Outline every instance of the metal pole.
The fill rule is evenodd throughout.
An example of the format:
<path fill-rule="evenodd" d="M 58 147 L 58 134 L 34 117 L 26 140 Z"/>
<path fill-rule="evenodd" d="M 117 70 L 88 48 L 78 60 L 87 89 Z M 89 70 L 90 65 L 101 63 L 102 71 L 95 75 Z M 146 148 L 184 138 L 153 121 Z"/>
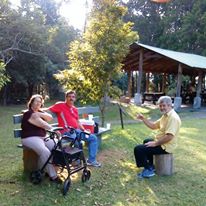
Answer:
<path fill-rule="evenodd" d="M 119 106 L 120 117 L 122 130 L 123 128 L 124 130 L 124 125 L 123 121 L 122 110 L 120 106 L 121 105 L 117 105 Z"/>

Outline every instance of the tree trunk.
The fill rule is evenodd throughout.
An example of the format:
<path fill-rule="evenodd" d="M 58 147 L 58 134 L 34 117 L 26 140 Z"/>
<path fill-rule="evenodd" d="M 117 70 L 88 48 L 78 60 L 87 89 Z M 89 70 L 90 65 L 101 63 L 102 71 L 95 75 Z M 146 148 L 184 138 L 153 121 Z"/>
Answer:
<path fill-rule="evenodd" d="M 104 93 L 101 103 L 100 101 L 100 105 L 99 108 L 100 106 L 101 116 L 101 126 L 104 127 L 105 121 L 105 110 L 107 102 L 108 92 L 109 88 L 108 90 L 108 86 L 106 83 L 105 88 L 103 92 Z"/>
<path fill-rule="evenodd" d="M 8 86 L 6 85 L 3 90 L 3 102 L 2 102 L 5 107 L 7 104 L 7 97 L 8 95 L 7 94 Z"/>
<path fill-rule="evenodd" d="M 28 84 L 28 89 L 29 99 L 33 94 L 34 84 Z"/>

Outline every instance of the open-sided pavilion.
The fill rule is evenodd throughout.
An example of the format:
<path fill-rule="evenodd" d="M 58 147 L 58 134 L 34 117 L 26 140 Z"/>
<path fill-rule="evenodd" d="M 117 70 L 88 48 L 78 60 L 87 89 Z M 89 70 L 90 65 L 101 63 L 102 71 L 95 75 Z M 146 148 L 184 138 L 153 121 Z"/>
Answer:
<path fill-rule="evenodd" d="M 123 63 L 124 63 L 123 70 L 128 73 L 129 80 L 128 81 L 128 93 L 131 94 L 131 75 L 133 71 L 138 71 L 137 86 L 137 90 L 134 99 L 136 104 L 142 104 L 142 98 L 141 91 L 142 75 L 144 71 L 147 74 L 153 73 L 157 73 L 163 76 L 163 86 L 165 83 L 164 79 L 167 74 L 173 74 L 177 76 L 177 80 L 176 93 L 174 100 L 174 109 L 180 109 L 182 102 L 181 91 L 182 79 L 182 75 L 188 75 L 192 77 L 198 77 L 198 82 L 196 90 L 196 97 L 194 98 L 193 105 L 194 108 L 201 108 L 201 93 L 205 77 L 206 69 L 206 57 L 198 55 L 168 50 L 146 45 L 136 42 L 130 45 L 130 52 L 126 57 Z"/>

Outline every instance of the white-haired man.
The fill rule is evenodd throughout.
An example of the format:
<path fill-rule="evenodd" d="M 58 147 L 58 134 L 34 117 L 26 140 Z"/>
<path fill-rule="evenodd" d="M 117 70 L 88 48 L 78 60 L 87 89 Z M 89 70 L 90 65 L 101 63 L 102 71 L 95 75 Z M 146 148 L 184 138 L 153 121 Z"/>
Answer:
<path fill-rule="evenodd" d="M 178 114 L 176 113 L 172 107 L 172 99 L 168 96 L 161 96 L 158 101 L 160 112 L 162 113 L 162 117 L 156 121 L 155 122 L 151 121 L 146 118 L 141 114 L 137 114 L 137 119 L 142 120 L 145 125 L 151 129 L 155 130 L 159 130 L 157 134 L 154 139 L 148 139 L 144 140 L 143 144 L 137 145 L 134 149 L 134 154 L 136 162 L 137 167 L 144 167 L 144 168 L 141 173 L 137 174 L 139 178 L 147 178 L 151 177 L 155 175 L 155 171 L 153 163 L 153 155 L 159 154 L 163 154 L 172 153 L 176 147 L 177 145 L 177 139 L 179 132 L 180 127 L 181 125 L 181 121 Z"/>

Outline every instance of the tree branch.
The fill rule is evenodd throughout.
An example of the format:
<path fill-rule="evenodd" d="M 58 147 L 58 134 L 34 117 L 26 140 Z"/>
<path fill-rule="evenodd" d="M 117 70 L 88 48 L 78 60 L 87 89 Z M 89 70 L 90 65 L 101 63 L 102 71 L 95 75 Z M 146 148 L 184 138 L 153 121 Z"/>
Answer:
<path fill-rule="evenodd" d="M 2 53 L 6 53 L 10 51 L 18 51 L 24 53 L 33 55 L 37 56 L 41 56 L 41 54 L 30 51 L 24 50 L 19 48 L 11 47 L 6 49 L 0 52 Z"/>

